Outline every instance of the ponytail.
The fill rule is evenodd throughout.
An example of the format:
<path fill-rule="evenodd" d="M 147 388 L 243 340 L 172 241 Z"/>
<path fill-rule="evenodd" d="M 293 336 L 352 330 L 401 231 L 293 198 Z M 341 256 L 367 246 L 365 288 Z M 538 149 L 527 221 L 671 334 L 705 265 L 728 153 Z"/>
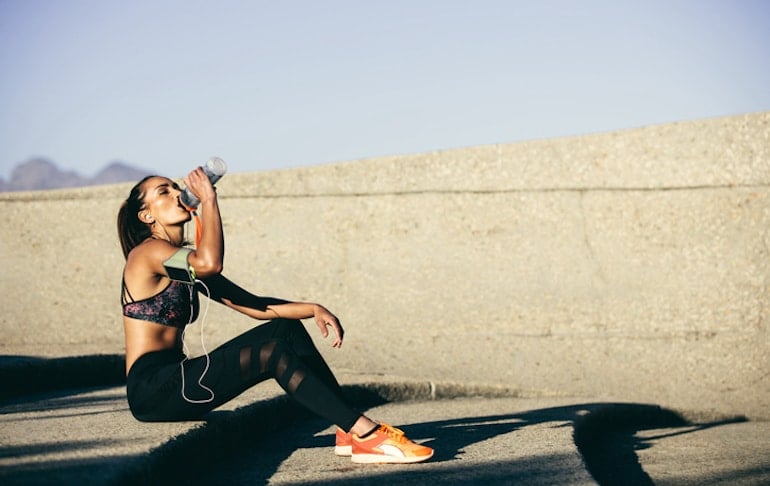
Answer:
<path fill-rule="evenodd" d="M 149 226 L 139 220 L 138 213 L 143 209 L 145 193 L 143 186 L 146 181 L 154 176 L 151 175 L 144 178 L 140 181 L 132 188 L 129 196 L 122 204 L 117 216 L 117 230 L 123 253 L 126 258 L 132 249 L 151 236 L 151 231 Z"/>

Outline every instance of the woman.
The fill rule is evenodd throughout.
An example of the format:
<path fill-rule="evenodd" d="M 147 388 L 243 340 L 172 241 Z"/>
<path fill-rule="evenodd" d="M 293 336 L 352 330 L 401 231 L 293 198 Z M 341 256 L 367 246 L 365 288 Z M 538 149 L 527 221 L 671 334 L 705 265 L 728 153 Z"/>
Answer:
<path fill-rule="evenodd" d="M 197 419 L 261 381 L 272 378 L 300 404 L 337 425 L 335 454 L 349 455 L 355 463 L 404 463 L 425 461 L 432 456 L 433 450 L 408 440 L 400 430 L 374 421 L 351 408 L 343 399 L 341 388 L 300 321 L 313 317 L 325 338 L 332 330 L 332 347 L 339 348 L 343 341 L 343 330 L 336 317 L 322 305 L 257 297 L 223 277 L 224 239 L 216 192 L 202 170 L 198 167 L 183 180 L 200 202 L 199 207 L 201 233 L 196 249 L 183 248 L 184 226 L 192 216 L 180 202 L 180 187 L 167 178 L 152 175 L 137 183 L 120 209 L 118 216 L 118 232 L 126 262 L 122 285 L 123 319 L 126 343 L 127 392 L 131 412 L 140 421 L 168 421 Z M 203 356 L 187 360 L 183 350 L 183 329 L 197 318 L 198 311 L 198 292 L 204 292 L 211 299 L 258 320 L 268 320 Z"/>

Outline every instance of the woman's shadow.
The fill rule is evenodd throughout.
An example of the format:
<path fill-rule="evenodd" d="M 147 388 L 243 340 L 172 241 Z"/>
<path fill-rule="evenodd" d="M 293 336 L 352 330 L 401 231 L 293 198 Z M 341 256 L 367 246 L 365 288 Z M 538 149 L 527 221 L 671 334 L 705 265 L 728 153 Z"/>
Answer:
<path fill-rule="evenodd" d="M 479 466 L 479 461 L 462 461 L 467 447 L 496 437 L 539 424 L 550 424 L 554 427 L 573 427 L 572 435 L 585 468 L 598 483 L 604 485 L 652 485 L 653 481 L 642 468 L 635 451 L 652 446 L 652 442 L 635 437 L 640 430 L 683 428 L 673 434 L 682 434 L 726 424 L 745 421 L 744 417 L 694 424 L 677 413 L 655 405 L 619 403 L 587 403 L 539 409 L 517 413 L 457 418 L 398 426 L 410 437 L 437 450 L 430 463 L 439 463 L 441 467 L 377 470 L 377 478 L 388 484 L 424 484 L 446 481 L 457 483 L 483 482 L 492 483 L 567 484 L 574 481 L 575 467 L 574 453 L 567 457 L 563 452 L 527 457 L 517 456 L 513 451 L 509 460 L 503 452 Z M 334 434 L 321 433 L 328 428 L 328 423 L 303 414 L 303 410 L 288 400 L 279 399 L 280 417 L 275 416 L 273 406 L 270 431 L 259 425 L 267 410 L 226 412 L 210 417 L 208 427 L 218 427 L 227 441 L 197 440 L 192 445 L 198 450 L 184 452 L 186 468 L 195 463 L 195 451 L 205 457 L 206 470 L 191 471 L 191 476 L 200 479 L 208 472 L 239 469 L 250 463 L 248 478 L 256 484 L 267 483 L 283 462 L 299 448 L 329 448 L 334 442 Z M 371 484 L 372 476 L 356 477 L 342 474 L 338 479 L 315 481 L 314 484 Z M 387 402 L 374 396 L 369 398 L 368 408 Z M 253 416 L 257 420 L 250 425 L 243 414 Z M 179 468 L 172 467 L 174 479 L 179 479 Z M 271 438 L 289 436 L 290 440 L 275 440 Z M 230 422 L 238 431 L 228 430 Z"/>

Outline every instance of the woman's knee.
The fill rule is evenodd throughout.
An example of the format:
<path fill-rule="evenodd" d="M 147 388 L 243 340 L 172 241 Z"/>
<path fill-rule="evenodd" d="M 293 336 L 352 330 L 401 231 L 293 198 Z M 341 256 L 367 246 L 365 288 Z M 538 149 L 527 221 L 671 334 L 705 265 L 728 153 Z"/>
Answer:
<path fill-rule="evenodd" d="M 302 321 L 293 319 L 286 319 L 282 318 L 271 321 L 271 324 L 275 324 L 275 329 L 273 333 L 273 337 L 276 338 L 284 339 L 289 342 L 294 342 L 297 338 L 304 339 L 309 339 L 310 337 Z"/>
<path fill-rule="evenodd" d="M 304 326 L 301 320 L 293 319 L 283 318 L 279 318 L 271 321 L 271 323 L 274 323 L 278 329 L 289 331 L 294 331 L 300 328 L 304 330 Z"/>
<path fill-rule="evenodd" d="M 231 341 L 246 342 L 257 345 L 260 343 L 276 339 L 285 339 L 296 334 L 299 329 L 305 330 L 300 320 L 278 318 L 255 326 L 250 329 Z"/>

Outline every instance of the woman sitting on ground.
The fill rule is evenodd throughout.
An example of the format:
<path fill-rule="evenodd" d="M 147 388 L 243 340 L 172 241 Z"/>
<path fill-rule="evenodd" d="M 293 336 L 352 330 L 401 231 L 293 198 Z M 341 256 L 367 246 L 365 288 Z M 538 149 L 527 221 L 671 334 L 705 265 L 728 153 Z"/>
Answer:
<path fill-rule="evenodd" d="M 349 455 L 355 463 L 407 463 L 428 460 L 433 454 L 433 449 L 413 443 L 398 429 L 374 421 L 355 410 L 345 402 L 340 386 L 299 319 L 313 318 L 325 338 L 332 331 L 332 347 L 339 348 L 343 341 L 343 330 L 337 318 L 322 305 L 258 297 L 237 286 L 223 276 L 224 239 L 216 192 L 204 172 L 198 167 L 183 180 L 191 192 L 199 199 L 200 237 L 196 248 L 184 248 L 184 226 L 193 216 L 180 202 L 180 188 L 168 178 L 151 175 L 136 184 L 118 213 L 118 232 L 126 262 L 122 282 L 123 319 L 126 344 L 127 395 L 132 414 L 140 421 L 173 421 L 197 419 L 258 383 L 272 377 L 294 399 L 309 410 L 337 425 L 335 454 Z M 198 317 L 198 292 L 204 292 L 209 298 L 255 319 L 267 320 L 203 356 L 188 359 L 183 350 L 183 329 Z"/>

